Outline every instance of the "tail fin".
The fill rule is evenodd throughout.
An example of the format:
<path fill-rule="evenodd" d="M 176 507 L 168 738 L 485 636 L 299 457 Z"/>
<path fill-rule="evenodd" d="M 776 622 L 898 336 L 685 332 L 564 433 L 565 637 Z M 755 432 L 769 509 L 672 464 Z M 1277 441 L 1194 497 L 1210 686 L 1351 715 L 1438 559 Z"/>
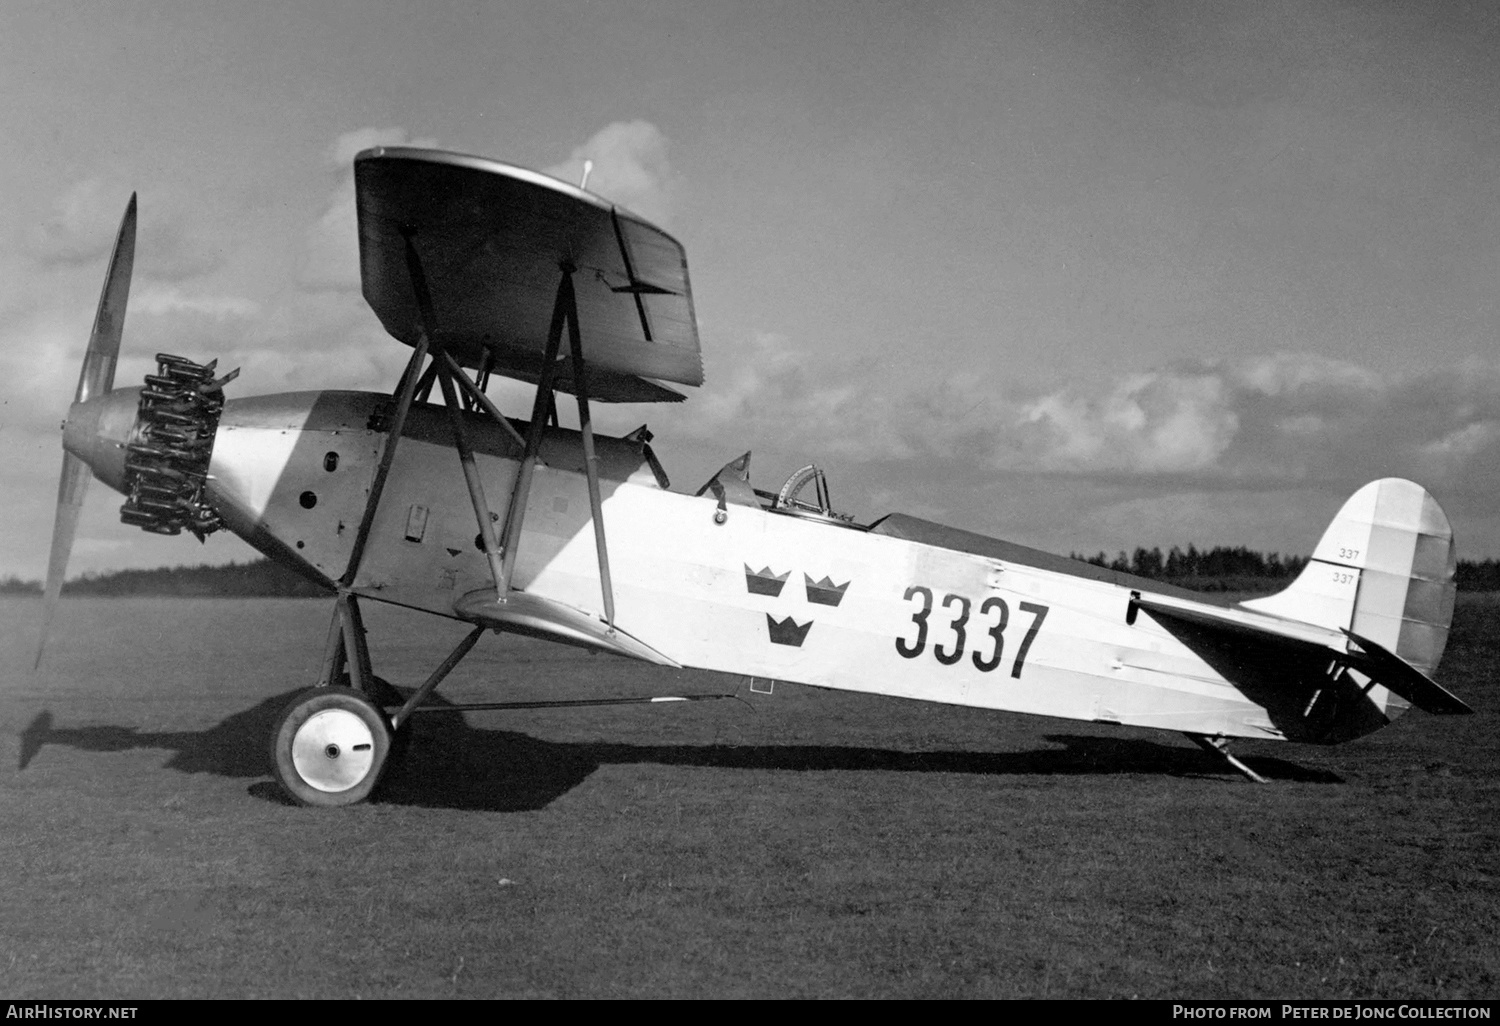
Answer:
<path fill-rule="evenodd" d="M 1325 532 L 1305 569 L 1289 587 L 1274 595 L 1241 603 L 1248 609 L 1322 626 L 1351 631 L 1388 649 L 1424 673 L 1433 673 L 1443 653 L 1454 606 L 1456 560 L 1451 525 L 1434 498 L 1422 487 L 1405 479 L 1385 478 L 1363 486 L 1344 505 Z"/>

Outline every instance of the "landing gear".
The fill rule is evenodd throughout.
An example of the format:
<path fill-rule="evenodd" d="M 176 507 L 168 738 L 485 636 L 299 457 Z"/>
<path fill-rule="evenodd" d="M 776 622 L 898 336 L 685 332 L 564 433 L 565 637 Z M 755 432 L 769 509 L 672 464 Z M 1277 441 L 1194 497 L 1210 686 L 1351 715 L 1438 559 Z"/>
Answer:
<path fill-rule="evenodd" d="M 369 796 L 378 782 L 391 750 L 392 734 L 384 712 L 358 692 L 348 688 L 325 686 L 305 689 L 296 696 L 279 717 L 272 732 L 271 760 L 275 778 L 294 800 L 303 805 L 330 807 L 356 804 Z"/>
<path fill-rule="evenodd" d="M 273 726 L 270 751 L 272 774 L 293 799 L 303 805 L 329 807 L 355 804 L 369 797 L 386 769 L 399 762 L 410 745 L 412 731 L 407 719 L 475 644 L 486 628 L 475 627 L 418 690 L 409 696 L 373 673 L 357 595 L 341 590 L 330 626 L 319 683 L 296 694 Z"/>

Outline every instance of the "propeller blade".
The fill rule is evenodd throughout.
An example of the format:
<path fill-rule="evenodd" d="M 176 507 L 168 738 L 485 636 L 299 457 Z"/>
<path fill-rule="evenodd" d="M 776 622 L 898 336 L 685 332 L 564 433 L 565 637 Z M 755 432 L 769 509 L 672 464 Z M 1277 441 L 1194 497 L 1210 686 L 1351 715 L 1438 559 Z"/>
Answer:
<path fill-rule="evenodd" d="M 112 388 L 123 329 L 133 268 L 137 215 L 137 196 L 132 194 L 121 222 L 112 252 L 75 394 L 75 405 L 109 393 Z M 91 472 L 89 466 L 73 453 L 65 451 L 60 481 L 44 596 L 44 612 L 33 670 L 39 668 L 58 602 Z"/>
<path fill-rule="evenodd" d="M 94 396 L 108 393 L 111 389 L 122 335 L 132 274 L 136 232 L 137 208 L 136 194 L 132 194 L 119 229 L 106 276 L 75 396 L 75 402 L 83 402 Z"/>
<path fill-rule="evenodd" d="M 91 472 L 86 462 L 69 452 L 65 452 L 59 486 L 59 492 L 49 559 L 48 572 L 44 593 L 44 612 L 33 670 L 39 668 L 56 609 Z"/>

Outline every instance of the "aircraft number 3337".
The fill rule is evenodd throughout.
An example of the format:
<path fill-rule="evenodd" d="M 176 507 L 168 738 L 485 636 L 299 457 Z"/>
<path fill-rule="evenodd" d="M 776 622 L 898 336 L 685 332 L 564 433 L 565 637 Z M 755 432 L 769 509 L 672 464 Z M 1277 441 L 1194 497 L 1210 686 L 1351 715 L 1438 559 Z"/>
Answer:
<path fill-rule="evenodd" d="M 1005 633 L 1010 621 L 1010 608 L 1001 596 L 990 596 L 979 605 L 979 617 L 995 620 L 983 631 L 991 641 L 987 646 L 982 640 L 971 654 L 972 664 L 981 672 L 992 672 L 1000 666 L 1005 650 Z M 968 636 L 968 626 L 973 604 L 968 597 L 948 592 L 940 602 L 944 609 L 956 614 L 948 624 L 954 635 L 951 646 L 938 642 L 932 648 L 934 658 L 942 665 L 951 666 L 962 661 Z M 900 635 L 895 640 L 896 651 L 905 658 L 916 659 L 927 647 L 929 619 L 934 609 L 934 592 L 926 586 L 914 585 L 906 590 L 904 598 L 909 601 L 920 597 L 921 608 L 911 615 L 918 631 L 912 643 Z M 1022 601 L 1018 608 L 1034 617 L 1017 649 L 1009 676 L 1019 679 L 1028 653 L 1049 611 L 1048 606 Z"/>

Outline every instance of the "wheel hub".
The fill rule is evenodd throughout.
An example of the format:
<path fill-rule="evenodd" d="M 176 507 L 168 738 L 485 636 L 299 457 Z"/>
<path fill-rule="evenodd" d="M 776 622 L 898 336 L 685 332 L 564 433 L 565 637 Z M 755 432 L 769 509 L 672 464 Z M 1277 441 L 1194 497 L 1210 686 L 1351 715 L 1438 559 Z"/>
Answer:
<path fill-rule="evenodd" d="M 365 721 L 351 711 L 340 709 L 325 709 L 310 716 L 295 733 L 292 743 L 292 760 L 297 772 L 306 783 L 317 790 L 332 793 L 348 790 L 363 781 L 374 765 L 374 737 Z"/>

